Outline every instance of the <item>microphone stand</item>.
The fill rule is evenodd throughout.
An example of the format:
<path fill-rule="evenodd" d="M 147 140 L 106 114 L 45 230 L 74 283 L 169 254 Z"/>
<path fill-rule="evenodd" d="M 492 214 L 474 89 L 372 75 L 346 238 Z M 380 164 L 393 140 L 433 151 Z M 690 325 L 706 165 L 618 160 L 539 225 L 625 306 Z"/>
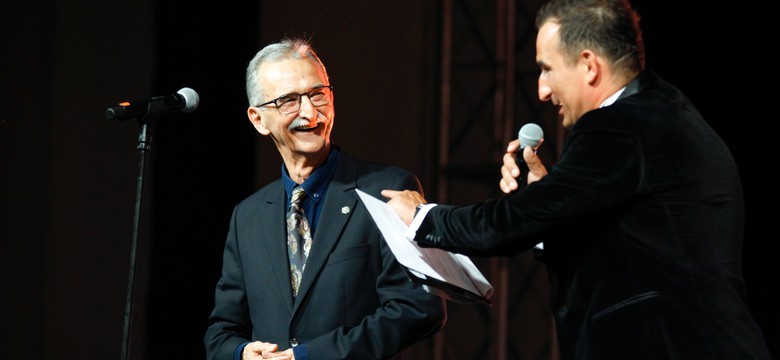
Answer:
<path fill-rule="evenodd" d="M 128 360 L 131 323 L 131 316 L 133 304 L 137 245 L 138 244 L 141 213 L 141 204 L 144 182 L 144 175 L 146 168 L 146 154 L 150 151 L 151 137 L 151 130 L 152 120 L 156 119 L 162 112 L 155 108 L 165 106 L 160 102 L 151 102 L 148 110 L 143 118 L 137 119 L 140 126 L 138 137 L 138 145 L 139 155 L 138 172 L 132 236 L 126 299 L 124 315 L 124 324 L 122 336 L 121 353 L 121 360 Z"/>

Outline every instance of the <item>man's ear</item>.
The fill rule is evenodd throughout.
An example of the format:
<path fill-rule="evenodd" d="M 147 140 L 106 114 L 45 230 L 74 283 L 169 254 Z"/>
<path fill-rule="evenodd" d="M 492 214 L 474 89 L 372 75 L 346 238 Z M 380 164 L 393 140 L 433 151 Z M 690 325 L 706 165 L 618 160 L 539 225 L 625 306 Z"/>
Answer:
<path fill-rule="evenodd" d="M 270 134 L 270 130 L 266 127 L 263 121 L 261 114 L 261 109 L 254 107 L 249 107 L 247 110 L 247 114 L 250 121 L 259 133 L 263 135 L 267 135 Z"/>
<path fill-rule="evenodd" d="M 597 83 L 602 75 L 602 67 L 603 65 L 600 58 L 594 53 L 588 49 L 582 51 L 580 55 L 580 59 L 583 69 L 586 73 L 585 78 L 588 84 L 592 85 Z"/>

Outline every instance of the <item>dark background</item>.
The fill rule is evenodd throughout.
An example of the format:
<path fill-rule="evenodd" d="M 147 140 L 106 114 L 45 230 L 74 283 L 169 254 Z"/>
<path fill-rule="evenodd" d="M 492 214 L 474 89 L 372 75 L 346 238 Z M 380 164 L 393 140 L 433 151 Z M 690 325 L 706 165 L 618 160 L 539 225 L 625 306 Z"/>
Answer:
<path fill-rule="evenodd" d="M 152 124 L 152 149 L 147 153 L 136 263 L 130 355 L 132 359 L 203 359 L 202 339 L 221 263 L 222 247 L 232 206 L 278 175 L 282 163 L 270 140 L 256 133 L 245 116 L 244 67 L 258 49 L 289 34 L 308 37 L 323 58 L 335 87 L 337 117 L 332 139 L 346 150 L 364 159 L 397 164 L 418 174 L 431 201 L 435 201 L 441 176 L 436 167 L 439 119 L 442 2 L 406 0 L 380 3 L 353 0 L 336 2 L 268 2 L 243 0 L 204 4 L 170 0 L 117 2 L 27 0 L 0 4 L 0 275 L 2 320 L 0 359 L 102 359 L 120 357 L 140 159 L 136 121 L 106 121 L 104 110 L 117 102 L 173 93 L 187 85 L 198 92 L 202 101 L 193 114 L 166 114 Z M 764 60 L 772 45 L 761 9 L 747 9 L 736 3 L 716 7 L 708 3 L 679 8 L 676 1 L 635 1 L 642 15 L 649 66 L 685 91 L 733 151 L 741 171 L 747 204 L 744 268 L 751 308 L 776 354 L 780 329 L 776 301 L 778 233 L 775 226 L 777 195 L 770 173 L 778 154 L 772 143 L 771 118 L 759 113 L 759 107 L 772 111 L 774 73 Z M 449 324 L 441 338 L 420 343 L 413 352 L 421 359 L 442 351 L 470 359 L 488 350 L 502 358 L 551 358 L 546 308 L 531 300 L 513 311 L 509 350 L 490 350 L 490 341 L 474 342 L 491 336 L 490 311 L 452 305 Z M 507 286 L 544 299 L 544 284 L 512 279 Z M 517 6 L 517 23 L 531 21 L 536 5 Z M 497 184 L 499 164 L 483 176 L 486 183 Z M 475 14 L 490 13 L 491 7 L 478 1 L 471 7 Z M 533 46 L 517 52 L 518 61 L 533 59 Z M 482 326 L 462 322 L 473 317 L 489 324 Z M 541 315 L 520 321 L 518 313 Z M 525 90 L 535 97 L 535 82 Z"/>

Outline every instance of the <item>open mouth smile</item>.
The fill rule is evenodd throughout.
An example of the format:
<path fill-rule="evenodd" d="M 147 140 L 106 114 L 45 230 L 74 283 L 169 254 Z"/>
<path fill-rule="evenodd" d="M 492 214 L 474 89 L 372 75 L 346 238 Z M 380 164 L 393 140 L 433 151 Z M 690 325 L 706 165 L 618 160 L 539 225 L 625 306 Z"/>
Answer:
<path fill-rule="evenodd" d="M 295 119 L 288 127 L 289 131 L 290 130 L 302 132 L 310 132 L 315 130 L 322 126 L 322 123 L 318 122 L 315 123 L 314 126 L 310 126 L 310 122 L 306 120 L 300 119 Z"/>

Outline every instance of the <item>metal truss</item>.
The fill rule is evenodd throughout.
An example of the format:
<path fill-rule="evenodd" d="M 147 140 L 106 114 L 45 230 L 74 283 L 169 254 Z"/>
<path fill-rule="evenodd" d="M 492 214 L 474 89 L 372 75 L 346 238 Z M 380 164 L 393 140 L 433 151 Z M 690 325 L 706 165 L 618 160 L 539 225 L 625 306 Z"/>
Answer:
<path fill-rule="evenodd" d="M 548 134 L 546 143 L 553 143 L 546 149 L 549 159 L 555 159 L 560 130 L 556 128 L 554 114 L 537 100 L 536 93 L 538 71 L 535 61 L 535 30 L 533 18 L 542 0 L 525 1 L 519 4 L 514 0 L 441 0 L 440 120 L 436 202 L 459 205 L 468 204 L 503 195 L 499 190 L 501 160 L 507 143 L 516 138 L 518 129 L 527 122 L 538 122 Z M 547 280 L 544 266 L 533 260 L 531 253 L 501 258 L 471 258 L 496 288 L 491 306 L 450 304 L 448 325 L 436 338 L 435 359 L 467 358 L 518 359 L 553 359 L 555 355 L 552 324 L 547 297 Z"/>

